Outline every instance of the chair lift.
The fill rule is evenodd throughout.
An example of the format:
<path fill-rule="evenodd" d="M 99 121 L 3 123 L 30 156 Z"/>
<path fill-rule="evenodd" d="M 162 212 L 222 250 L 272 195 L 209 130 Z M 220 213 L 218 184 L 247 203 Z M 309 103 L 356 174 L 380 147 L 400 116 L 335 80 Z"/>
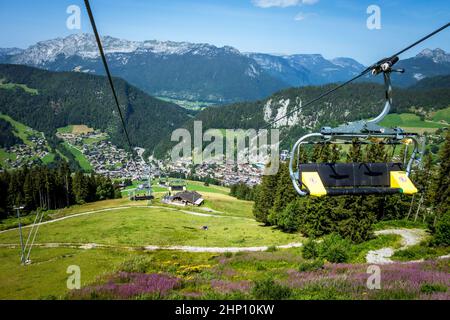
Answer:
<path fill-rule="evenodd" d="M 420 164 L 423 152 L 423 140 L 419 148 L 419 136 L 414 133 L 409 133 L 400 128 L 384 128 L 377 124 L 389 113 L 392 103 L 392 89 L 390 76 L 391 72 L 403 73 L 404 69 L 392 69 L 393 65 L 400 60 L 396 57 L 382 60 L 376 64 L 372 70 L 373 76 L 383 72 L 386 95 L 386 102 L 383 110 L 375 119 L 350 122 L 334 128 L 328 127 L 322 127 L 320 132 L 307 134 L 301 137 L 294 145 L 292 149 L 289 164 L 290 177 L 297 193 L 301 196 L 324 196 L 380 194 L 384 195 L 401 193 L 406 194 L 415 194 L 418 190 L 409 178 L 413 163 Z M 300 163 L 300 148 L 307 144 L 349 144 L 356 140 L 358 143 L 371 144 L 380 142 L 387 145 L 413 144 L 413 150 L 408 162 L 405 156 L 404 163 Z"/>

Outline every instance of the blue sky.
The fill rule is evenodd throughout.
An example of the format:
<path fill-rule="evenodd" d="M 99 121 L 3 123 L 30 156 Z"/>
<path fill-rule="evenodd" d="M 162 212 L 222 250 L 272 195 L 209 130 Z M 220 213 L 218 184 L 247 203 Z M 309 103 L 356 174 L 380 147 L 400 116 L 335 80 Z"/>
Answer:
<path fill-rule="evenodd" d="M 101 34 L 132 40 L 148 40 L 152 39 L 211 43 L 218 46 L 230 45 L 242 51 L 246 51 L 289 54 L 296 53 L 321 53 L 327 58 L 342 56 L 349 56 L 367 64 L 391 54 L 436 28 L 450 21 L 450 0 L 429 0 L 425 1 L 409 0 L 357 0 L 353 1 L 335 0 L 202 0 L 91 0 L 91 5 Z M 89 24 L 82 0 L 16 0 L 12 1 L 0 0 L 0 47 L 18 47 L 25 48 L 36 42 L 79 32 L 92 32 Z M 450 28 L 439 35 L 405 55 L 410 56 L 427 47 L 432 48 L 439 47 L 450 52 Z M 82 10 L 82 20 L 81 31 L 66 29 L 67 7 L 72 4 L 79 5 Z M 367 7 L 373 4 L 381 8 L 381 30 L 370 30 L 366 27 Z"/>

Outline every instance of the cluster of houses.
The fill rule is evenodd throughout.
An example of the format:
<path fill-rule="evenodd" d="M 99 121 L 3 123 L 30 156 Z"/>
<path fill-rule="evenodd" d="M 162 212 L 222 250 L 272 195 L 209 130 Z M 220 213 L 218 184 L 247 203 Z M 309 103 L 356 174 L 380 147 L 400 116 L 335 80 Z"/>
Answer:
<path fill-rule="evenodd" d="M 48 155 L 49 151 L 48 150 L 46 139 L 43 135 L 34 134 L 27 137 L 29 144 L 17 144 L 10 147 L 6 149 L 6 153 L 15 154 L 14 159 L 6 158 L 4 162 L 5 162 L 6 167 L 13 168 L 13 169 L 22 167 L 26 166 L 29 167 L 41 163 L 41 159 Z"/>
<path fill-rule="evenodd" d="M 58 136 L 75 148 L 79 150 L 87 159 L 95 172 L 113 178 L 120 178 L 139 179 L 148 175 L 150 168 L 148 164 L 140 157 L 133 159 L 131 154 L 108 141 L 108 135 L 97 130 L 80 134 L 66 133 L 59 133 Z"/>
<path fill-rule="evenodd" d="M 196 175 L 203 178 L 212 177 L 222 182 L 222 184 L 228 186 L 236 184 L 243 183 L 252 186 L 259 184 L 261 181 L 264 166 L 258 166 L 254 164 L 221 164 L 212 166 L 206 163 L 199 166 L 196 170 Z"/>
<path fill-rule="evenodd" d="M 193 174 L 200 178 L 213 178 L 222 182 L 222 184 L 227 186 L 240 183 L 244 183 L 250 186 L 260 184 L 264 168 L 264 164 L 254 164 L 246 163 L 242 164 L 226 163 L 216 163 L 212 161 L 206 161 L 201 164 L 193 166 L 191 158 L 183 158 L 173 162 L 168 162 L 164 164 L 164 170 L 167 172 L 174 172 L 187 175 Z"/>
<path fill-rule="evenodd" d="M 153 159 L 150 163 L 157 163 L 151 166 L 142 157 L 143 150 L 140 150 L 139 156 L 133 159 L 131 154 L 124 150 L 117 147 L 108 140 L 108 135 L 98 130 L 93 130 L 80 133 L 69 133 L 59 132 L 57 136 L 67 142 L 70 146 L 79 150 L 90 164 L 95 172 L 112 178 L 137 180 L 147 176 L 151 172 L 154 176 L 159 174 L 159 167 L 163 172 L 183 174 L 187 176 L 194 175 L 199 178 L 212 178 L 227 186 L 242 183 L 252 186 L 260 184 L 264 168 L 264 163 L 246 163 L 240 164 L 223 162 L 207 161 L 196 165 L 192 165 L 192 158 L 182 158 L 174 162 L 170 160 L 164 161 Z M 17 145 L 12 147 L 10 151 L 17 154 L 17 160 L 6 160 L 7 164 L 13 168 L 27 165 L 29 161 L 38 161 L 48 154 L 45 138 L 36 136 L 30 145 Z M 288 157 L 287 152 L 282 152 L 281 157 L 283 161 Z M 175 191 L 186 191 L 184 190 L 171 190 Z"/>

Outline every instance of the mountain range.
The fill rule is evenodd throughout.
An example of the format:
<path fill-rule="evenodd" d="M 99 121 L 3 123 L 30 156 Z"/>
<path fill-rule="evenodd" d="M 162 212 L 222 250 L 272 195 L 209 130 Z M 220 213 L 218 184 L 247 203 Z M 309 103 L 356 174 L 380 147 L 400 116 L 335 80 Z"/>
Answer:
<path fill-rule="evenodd" d="M 328 60 L 319 54 L 278 55 L 261 53 L 243 53 L 230 46 L 218 47 L 208 44 L 152 40 L 139 42 L 119 39 L 105 36 L 102 41 L 113 75 L 120 77 L 151 95 L 182 100 L 210 102 L 221 104 L 262 99 L 282 89 L 295 86 L 319 85 L 344 81 L 358 74 L 365 66 L 352 58 L 342 57 Z M 67 37 L 38 42 L 26 49 L 12 48 L 0 48 L 0 63 L 21 64 L 54 71 L 72 71 L 102 75 L 104 71 L 93 34 L 74 34 Z M 416 56 L 399 62 L 397 67 L 407 69 L 404 75 L 393 75 L 394 84 L 403 87 L 410 86 L 427 77 L 450 74 L 450 54 L 440 49 L 425 49 Z M 380 81 L 375 78 L 369 77 L 362 81 Z"/>
<path fill-rule="evenodd" d="M 259 65 L 271 75 L 284 81 L 291 86 L 299 86 L 314 85 L 345 81 L 361 72 L 366 67 L 353 59 L 342 57 L 329 60 L 325 59 L 322 55 L 318 54 L 273 55 L 257 53 L 244 53 L 249 57 L 253 58 Z"/>
<path fill-rule="evenodd" d="M 102 41 L 112 73 L 152 95 L 193 101 L 197 100 L 211 102 L 222 103 L 243 100 L 254 100 L 268 95 L 287 86 L 284 82 L 269 75 L 252 59 L 240 54 L 238 50 L 227 46 L 219 48 L 208 44 L 196 44 L 184 42 L 158 41 L 154 40 L 142 42 L 123 40 L 105 36 Z M 94 36 L 87 34 L 75 34 L 65 38 L 61 38 L 40 42 L 18 53 L 0 55 L 0 63 L 23 64 L 53 71 L 76 71 L 104 75 L 104 70 L 98 51 Z"/>
<path fill-rule="evenodd" d="M 288 147 L 300 134 L 317 129 L 324 124 L 334 126 L 349 121 L 372 117 L 382 109 L 384 102 L 384 86 L 376 83 L 353 83 L 312 105 L 302 107 L 303 103 L 331 88 L 335 84 L 291 88 L 279 91 L 267 98 L 250 102 L 240 102 L 224 106 L 207 108 L 194 116 L 187 110 L 176 105 L 152 97 L 121 79 L 115 78 L 114 81 L 127 128 L 133 145 L 145 148 L 147 152 L 161 158 L 166 156 L 172 145 L 170 136 L 174 129 L 183 127 L 191 129 L 194 120 L 201 120 L 203 128 L 233 129 L 262 128 L 274 120 L 296 109 L 289 117 L 276 123 L 275 127 L 280 128 L 283 141 L 282 147 Z M 128 148 L 107 79 L 103 76 L 74 72 L 53 72 L 26 66 L 2 64 L 0 68 L 0 112 L 32 128 L 44 133 L 51 146 L 59 151 L 60 142 L 55 137 L 56 129 L 73 124 L 84 124 L 110 134 L 113 143 L 123 148 Z M 450 76 L 437 76 L 419 81 L 414 87 L 395 90 L 394 103 L 394 112 L 411 112 L 411 107 L 415 110 L 434 111 L 448 107 L 450 99 Z"/>

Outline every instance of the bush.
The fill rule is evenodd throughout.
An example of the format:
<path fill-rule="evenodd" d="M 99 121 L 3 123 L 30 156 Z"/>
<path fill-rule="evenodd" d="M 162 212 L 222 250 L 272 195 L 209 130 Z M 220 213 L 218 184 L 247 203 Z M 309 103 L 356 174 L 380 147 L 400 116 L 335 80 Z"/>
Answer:
<path fill-rule="evenodd" d="M 445 285 L 439 284 L 432 284 L 426 283 L 421 286 L 420 291 L 423 293 L 429 294 L 439 292 L 445 292 L 447 291 L 447 287 Z"/>
<path fill-rule="evenodd" d="M 263 280 L 255 281 L 253 289 L 252 288 L 252 293 L 256 299 L 271 300 L 281 300 L 289 298 L 292 294 L 292 290 L 290 288 L 277 283 L 271 278 Z"/>
<path fill-rule="evenodd" d="M 325 237 L 321 243 L 317 242 L 309 238 L 304 244 L 302 250 L 302 254 L 305 259 L 314 259 L 321 258 L 333 263 L 340 263 L 347 262 L 350 257 L 351 245 L 350 241 L 343 238 L 339 234 L 333 233 Z"/>
<path fill-rule="evenodd" d="M 266 249 L 266 252 L 274 252 L 278 250 L 278 248 L 276 246 L 272 245 L 270 246 Z"/>
<path fill-rule="evenodd" d="M 140 256 L 138 256 L 133 258 L 122 263 L 119 267 L 119 271 L 121 271 L 131 273 L 145 273 L 150 265 L 150 261 L 144 257 Z"/>
<path fill-rule="evenodd" d="M 448 212 L 444 214 L 444 215 L 437 223 L 435 229 L 433 237 L 431 244 L 435 246 L 450 246 L 450 212 Z"/>
<path fill-rule="evenodd" d="M 298 230 L 299 226 L 298 218 L 299 214 L 298 213 L 300 210 L 300 202 L 296 201 L 292 201 L 294 202 L 289 203 L 285 209 L 279 215 L 277 220 L 278 224 L 284 231 L 289 232 L 294 232 Z"/>
<path fill-rule="evenodd" d="M 299 271 L 301 272 L 305 272 L 318 270 L 323 268 L 324 264 L 324 261 L 320 259 L 315 259 L 317 260 L 307 261 L 301 262 L 298 268 Z"/>
<path fill-rule="evenodd" d="M 314 259 L 318 258 L 319 254 L 319 244 L 315 241 L 311 239 L 308 239 L 304 244 L 302 248 L 302 254 L 305 259 Z"/>
<path fill-rule="evenodd" d="M 411 247 L 404 249 L 396 251 L 392 257 L 393 259 L 401 261 L 407 261 L 425 259 L 431 258 L 437 255 L 437 250 L 431 247 L 427 247 L 426 244 L 421 244 L 419 245 L 411 246 Z"/>
<path fill-rule="evenodd" d="M 340 263 L 347 262 L 349 258 L 350 245 L 349 241 L 343 238 L 337 234 L 332 234 L 325 237 L 323 241 L 320 245 L 320 250 L 319 256 L 324 259 L 330 262 L 335 263 Z"/>

